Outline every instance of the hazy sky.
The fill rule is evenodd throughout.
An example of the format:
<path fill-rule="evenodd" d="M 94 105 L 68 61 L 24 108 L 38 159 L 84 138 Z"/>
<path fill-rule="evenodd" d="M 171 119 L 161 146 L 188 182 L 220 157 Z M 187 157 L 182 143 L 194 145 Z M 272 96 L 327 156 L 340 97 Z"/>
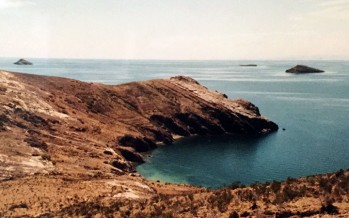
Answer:
<path fill-rule="evenodd" d="M 349 0 L 68 0 L 0 0 L 0 57 L 100 58 L 123 59 L 349 59 Z"/>

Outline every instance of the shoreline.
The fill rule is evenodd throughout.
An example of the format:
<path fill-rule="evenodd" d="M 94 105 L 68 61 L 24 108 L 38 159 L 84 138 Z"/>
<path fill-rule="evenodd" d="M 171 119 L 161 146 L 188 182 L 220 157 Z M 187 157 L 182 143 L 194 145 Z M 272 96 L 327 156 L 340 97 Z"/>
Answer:
<path fill-rule="evenodd" d="M 296 176 L 284 175 L 286 176 L 282 179 L 276 179 L 260 180 L 256 180 L 252 182 L 248 183 L 244 183 L 239 180 L 239 178 L 233 179 L 231 181 L 221 185 L 213 186 L 197 185 L 190 183 L 183 183 L 173 182 L 166 180 L 161 180 L 161 178 L 157 178 L 151 179 L 143 175 L 136 169 L 135 173 L 137 173 L 145 179 L 146 179 L 152 182 L 159 182 L 167 184 L 179 185 L 184 184 L 182 185 L 187 185 L 195 187 L 206 188 L 213 190 L 217 189 L 221 189 L 233 183 L 239 182 L 240 185 L 247 186 L 251 186 L 255 184 L 265 184 L 270 183 L 274 181 L 281 182 L 283 182 L 290 178 L 293 179 L 304 179 L 302 178 L 321 176 L 329 174 L 334 174 L 342 170 L 349 171 L 349 167 L 348 169 L 344 168 L 339 168 L 335 170 L 329 170 L 321 172 L 308 174 L 304 175 Z M 183 137 L 183 136 L 178 138 L 170 145 L 160 144 L 160 146 L 176 146 L 176 142 L 177 143 L 181 142 L 181 140 L 189 140 L 192 138 L 198 138 L 205 137 L 211 138 L 211 137 L 215 138 L 226 137 L 230 137 L 234 138 L 234 136 L 241 137 L 247 137 L 245 136 L 230 134 L 226 134 L 224 135 L 219 135 L 205 136 L 195 135 L 187 137 Z M 136 166 L 137 167 L 139 166 L 147 163 L 147 159 L 152 158 L 152 157 L 151 153 L 155 151 L 155 149 L 144 153 L 146 154 L 145 159 L 145 163 L 142 163 Z M 258 138 L 261 137 L 269 137 L 267 136 L 258 136 Z M 272 133 L 270 134 L 274 134 L 276 133 Z"/>

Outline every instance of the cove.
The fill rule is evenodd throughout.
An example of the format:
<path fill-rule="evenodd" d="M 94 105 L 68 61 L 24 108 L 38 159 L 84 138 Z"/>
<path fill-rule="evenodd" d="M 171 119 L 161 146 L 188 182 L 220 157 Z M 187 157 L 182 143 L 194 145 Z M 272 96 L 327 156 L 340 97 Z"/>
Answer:
<path fill-rule="evenodd" d="M 251 184 L 257 182 L 261 182 L 277 180 L 283 180 L 289 177 L 297 177 L 318 173 L 326 171 L 326 164 L 320 161 L 308 161 L 316 155 L 300 150 L 298 151 L 286 146 L 278 145 L 278 141 L 283 140 L 283 136 L 286 132 L 280 131 L 267 136 L 258 138 L 251 138 L 240 136 L 231 135 L 215 136 L 196 136 L 182 139 L 174 144 L 161 146 L 153 151 L 147 159 L 145 163 L 137 167 L 137 171 L 146 178 L 152 180 L 159 180 L 163 182 L 176 183 L 181 183 L 214 188 L 229 185 L 235 181 L 239 181 L 243 184 Z"/>
<path fill-rule="evenodd" d="M 151 180 L 159 180 L 163 182 L 176 183 L 182 183 L 215 188 L 230 184 L 235 181 L 239 181 L 244 184 L 249 184 L 258 181 L 266 181 L 270 178 L 277 179 L 284 179 L 281 175 L 282 169 L 279 169 L 278 159 L 277 154 L 284 151 L 276 149 L 275 152 L 268 154 L 268 149 L 272 149 L 268 145 L 270 141 L 277 140 L 277 132 L 268 136 L 255 138 L 250 138 L 246 136 L 229 135 L 217 136 L 198 136 L 183 138 L 174 144 L 161 146 L 153 151 L 146 160 L 146 163 L 138 166 L 137 171 L 145 177 Z"/>

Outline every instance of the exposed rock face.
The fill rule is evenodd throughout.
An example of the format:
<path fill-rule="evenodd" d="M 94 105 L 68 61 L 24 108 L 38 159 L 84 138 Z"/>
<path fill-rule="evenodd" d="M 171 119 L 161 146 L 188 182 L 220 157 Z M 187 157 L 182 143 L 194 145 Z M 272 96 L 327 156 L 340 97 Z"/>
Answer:
<path fill-rule="evenodd" d="M 156 148 L 156 146 L 155 142 L 145 137 L 141 138 L 132 136 L 127 134 L 119 138 L 118 143 L 122 146 L 130 147 L 134 148 L 137 152 L 143 152 L 148 151 L 152 149 Z"/>
<path fill-rule="evenodd" d="M 325 71 L 314 68 L 303 65 L 296 65 L 296 66 L 285 71 L 288 73 L 297 73 L 295 74 L 300 73 L 321 73 Z"/>
<path fill-rule="evenodd" d="M 169 79 L 145 81 L 112 86 L 90 83 L 86 83 L 69 79 L 4 72 L 0 72 L 1 88 L 6 93 L 0 96 L 0 140 L 9 142 L 0 149 L 0 154 L 9 154 L 13 158 L 15 153 L 21 158 L 32 159 L 34 153 L 44 167 L 49 163 L 56 163 L 56 170 L 73 173 L 86 173 L 86 169 L 94 169 L 109 172 L 113 166 L 126 171 L 131 171 L 132 162 L 139 163 L 144 162 L 141 153 L 156 148 L 158 143 L 171 144 L 176 136 L 205 135 L 212 135 L 234 133 L 257 136 L 267 134 L 278 129 L 277 125 L 261 115 L 258 108 L 251 103 L 242 99 L 232 100 L 228 99 L 222 94 L 207 89 L 191 78 L 180 76 Z M 128 164 L 116 163 L 104 165 L 99 163 L 116 157 L 131 162 Z M 32 168 L 25 170 L 17 170 L 9 173 L 17 174 L 38 173 Z M 106 155 L 105 150 L 111 148 L 116 152 L 112 155 Z M 13 168 L 0 166 L 0 171 Z M 53 167 L 44 168 L 49 172 Z M 11 161 L 6 159 L 5 163 L 10 164 Z"/>
<path fill-rule="evenodd" d="M 13 64 L 20 65 L 34 65 L 32 63 L 24 59 L 21 59 L 16 62 Z"/>

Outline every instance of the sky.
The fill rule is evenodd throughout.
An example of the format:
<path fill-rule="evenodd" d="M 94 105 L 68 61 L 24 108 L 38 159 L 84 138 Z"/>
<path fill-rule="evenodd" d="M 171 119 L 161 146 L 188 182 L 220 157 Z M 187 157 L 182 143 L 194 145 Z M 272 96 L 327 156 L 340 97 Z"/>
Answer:
<path fill-rule="evenodd" d="M 261 60 L 271 59 L 275 60 L 298 59 L 330 59 L 349 60 L 349 0 L 187 0 L 49 0 L 0 0 L 0 57 L 65 58 L 128 59 L 199 59 L 204 60 L 208 59 Z"/>

